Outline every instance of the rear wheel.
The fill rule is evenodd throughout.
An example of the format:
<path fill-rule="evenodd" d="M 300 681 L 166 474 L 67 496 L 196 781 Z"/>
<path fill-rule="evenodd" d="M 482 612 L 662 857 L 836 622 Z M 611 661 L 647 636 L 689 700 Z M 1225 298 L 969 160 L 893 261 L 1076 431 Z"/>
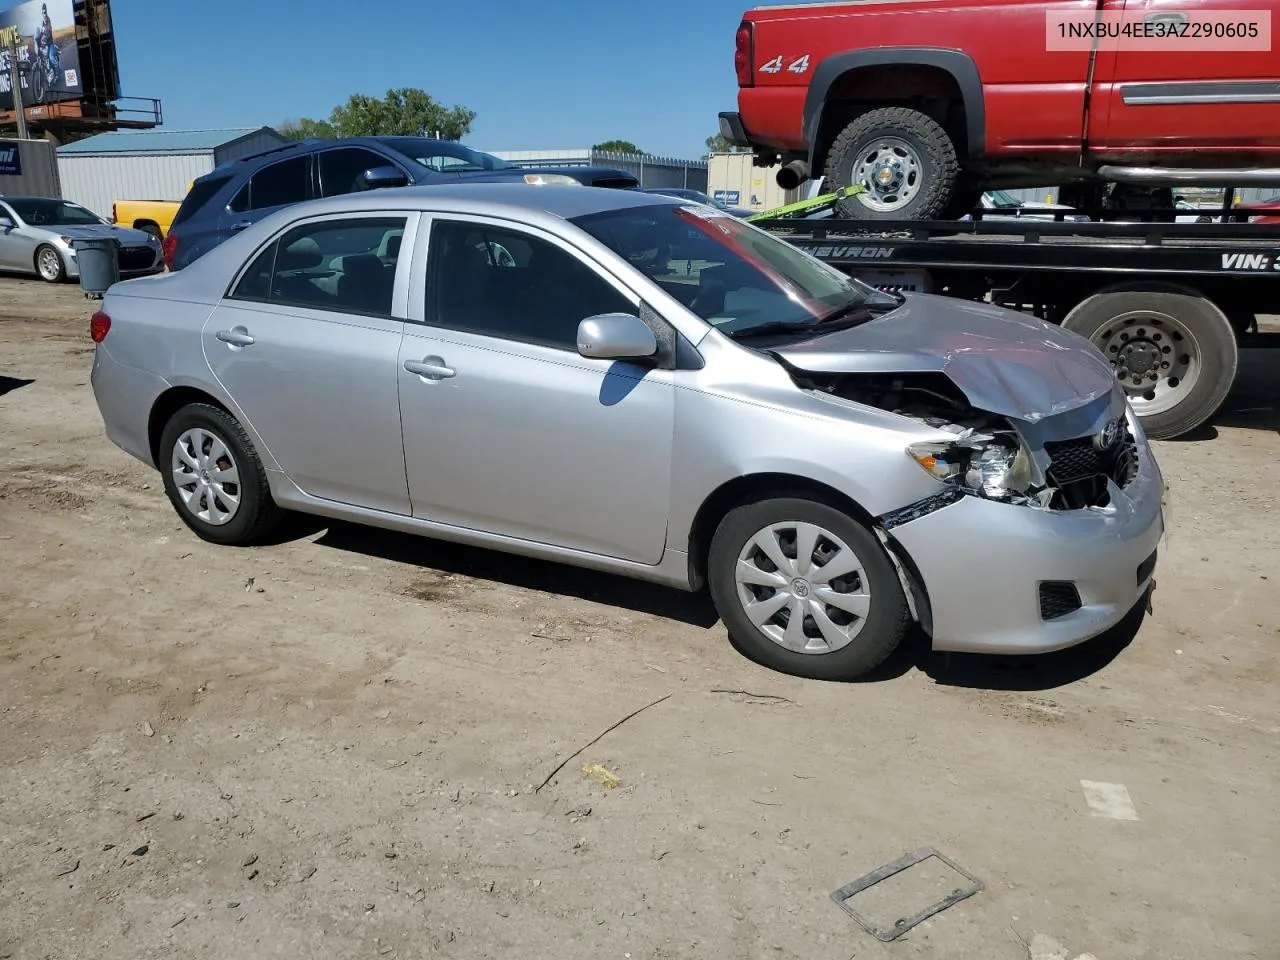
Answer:
<path fill-rule="evenodd" d="M 925 220 L 941 217 L 953 195 L 959 171 L 955 146 L 942 126 L 921 111 L 900 107 L 874 109 L 858 116 L 837 136 L 830 149 L 823 173 L 828 183 L 840 187 L 861 186 L 864 192 L 839 202 L 839 213 L 846 218 L 864 220 L 908 219 Z"/>
<path fill-rule="evenodd" d="M 846 513 L 821 502 L 798 498 L 776 498 L 742 506 L 730 511 L 719 525 L 710 547 L 708 577 L 712 597 L 735 645 L 748 657 L 773 669 L 798 676 L 826 680 L 853 680 L 879 665 L 898 646 L 909 621 L 908 607 L 896 572 L 874 535 Z"/>
<path fill-rule="evenodd" d="M 1149 437 L 1166 440 L 1186 433 L 1205 423 L 1218 410 L 1230 389 L 1239 363 L 1236 337 L 1228 318 L 1214 303 L 1190 290 L 1159 284 L 1146 284 L 1098 292 L 1075 307 L 1063 321 L 1063 327 L 1089 339 L 1106 356 Z"/>
<path fill-rule="evenodd" d="M 166 493 L 181 519 L 202 539 L 224 545 L 249 545 L 261 538 L 277 525 L 282 515 L 271 496 L 263 466 L 245 431 L 236 419 L 222 409 L 206 404 L 194 404 L 181 408 L 167 423 L 160 439 L 159 464 Z"/>

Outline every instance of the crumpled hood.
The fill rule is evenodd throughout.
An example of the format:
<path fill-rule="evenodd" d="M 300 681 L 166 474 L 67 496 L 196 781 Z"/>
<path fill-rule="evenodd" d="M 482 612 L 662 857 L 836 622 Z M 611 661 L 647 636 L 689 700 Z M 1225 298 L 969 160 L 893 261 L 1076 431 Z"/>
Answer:
<path fill-rule="evenodd" d="M 943 373 L 956 384 L 976 409 L 1033 423 L 1085 405 L 1114 390 L 1115 375 L 1102 355 L 1086 339 L 1030 316 L 989 305 L 929 295 L 909 294 L 901 307 L 860 326 L 844 329 L 797 343 L 771 348 L 771 352 L 796 369 L 817 373 Z"/>
<path fill-rule="evenodd" d="M 37 228 L 53 235 L 71 238 L 72 240 L 85 239 L 116 238 L 124 246 L 146 246 L 150 240 L 150 235 L 145 232 L 131 228 L 107 224 L 91 225 L 43 225 Z"/>

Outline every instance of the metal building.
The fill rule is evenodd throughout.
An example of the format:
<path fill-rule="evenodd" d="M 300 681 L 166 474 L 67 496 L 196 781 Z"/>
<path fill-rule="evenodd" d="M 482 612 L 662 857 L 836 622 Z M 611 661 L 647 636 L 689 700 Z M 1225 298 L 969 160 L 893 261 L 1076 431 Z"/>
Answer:
<path fill-rule="evenodd" d="M 113 204 L 119 200 L 183 200 L 192 180 L 207 173 L 220 164 L 281 145 L 287 141 L 269 127 L 173 131 L 119 131 L 100 134 L 57 148 L 57 162 L 63 197 L 110 219 Z"/>
<path fill-rule="evenodd" d="M 57 198 L 61 196 L 56 161 L 52 144 L 45 140 L 0 138 L 0 195 L 50 197 Z"/>
<path fill-rule="evenodd" d="M 684 188 L 706 192 L 708 180 L 708 167 L 706 161 L 693 161 L 639 154 L 623 154 L 584 148 L 559 150 L 487 151 L 493 155 L 520 166 L 532 168 L 554 166 L 605 166 L 625 171 L 637 177 L 643 188 Z"/>

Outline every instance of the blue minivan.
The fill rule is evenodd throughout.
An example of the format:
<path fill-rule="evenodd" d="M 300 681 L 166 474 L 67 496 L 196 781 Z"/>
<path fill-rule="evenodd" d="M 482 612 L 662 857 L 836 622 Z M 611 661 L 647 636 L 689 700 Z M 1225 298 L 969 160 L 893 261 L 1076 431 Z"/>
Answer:
<path fill-rule="evenodd" d="M 576 183 L 593 187 L 640 189 L 638 178 L 619 169 L 589 166 L 524 168 L 455 142 L 419 137 L 363 137 L 294 143 L 224 164 L 194 182 L 176 215 L 164 242 L 164 260 L 170 270 L 179 270 L 232 235 L 284 207 L 304 201 L 376 188 L 466 182 Z"/>

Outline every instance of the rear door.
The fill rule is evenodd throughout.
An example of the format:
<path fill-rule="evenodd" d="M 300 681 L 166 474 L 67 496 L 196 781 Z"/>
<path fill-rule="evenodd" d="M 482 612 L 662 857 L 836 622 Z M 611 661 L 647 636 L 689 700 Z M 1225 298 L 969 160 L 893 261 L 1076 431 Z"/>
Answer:
<path fill-rule="evenodd" d="M 206 323 L 202 336 L 205 355 L 212 371 L 234 403 L 238 417 L 247 422 L 286 475 L 307 494 L 322 499 L 403 515 L 409 512 L 397 391 L 397 361 L 402 335 L 407 273 L 400 252 L 404 237 L 414 229 L 418 216 L 400 211 L 314 218 L 291 227 L 255 255 Z"/>
<path fill-rule="evenodd" d="M 1162 48 L 1125 36 L 1109 42 L 1115 47 L 1113 76 L 1099 98 L 1110 106 L 1099 149 L 1117 152 L 1139 149 L 1156 153 L 1269 149 L 1276 152 L 1280 134 L 1280 56 L 1273 52 L 1260 15 L 1276 4 L 1249 5 L 1227 0 L 1119 0 L 1108 6 L 1124 12 L 1124 22 L 1144 31 L 1178 29 L 1184 35 L 1164 42 Z M 1215 33 L 1257 33 L 1252 37 L 1230 36 L 1192 37 L 1207 27 Z"/>
<path fill-rule="evenodd" d="M 269 164 L 257 170 L 231 199 L 222 215 L 221 227 L 224 238 L 240 231 L 282 208 L 314 198 L 313 179 L 313 155 L 292 156 Z"/>

